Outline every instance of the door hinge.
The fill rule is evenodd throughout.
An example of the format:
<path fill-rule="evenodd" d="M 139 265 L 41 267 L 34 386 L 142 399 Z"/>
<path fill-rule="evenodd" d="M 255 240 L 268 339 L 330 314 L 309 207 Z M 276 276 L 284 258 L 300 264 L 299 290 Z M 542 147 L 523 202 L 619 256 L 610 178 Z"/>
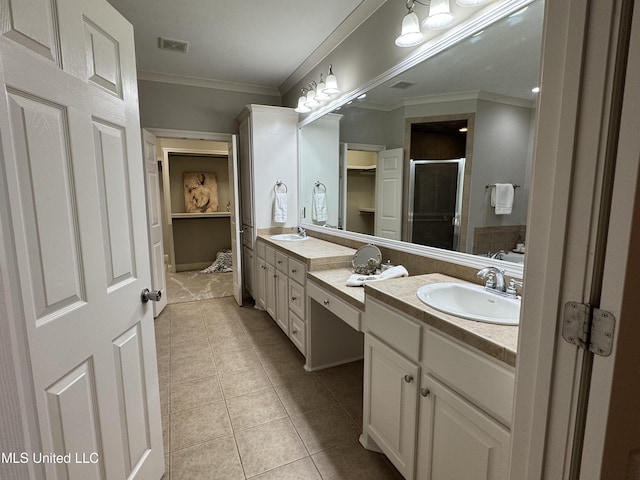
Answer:
<path fill-rule="evenodd" d="M 612 351 L 615 326 L 615 317 L 609 312 L 601 310 L 590 305 L 576 302 L 568 302 L 564 308 L 562 335 L 566 341 L 600 356 L 609 356 Z"/>

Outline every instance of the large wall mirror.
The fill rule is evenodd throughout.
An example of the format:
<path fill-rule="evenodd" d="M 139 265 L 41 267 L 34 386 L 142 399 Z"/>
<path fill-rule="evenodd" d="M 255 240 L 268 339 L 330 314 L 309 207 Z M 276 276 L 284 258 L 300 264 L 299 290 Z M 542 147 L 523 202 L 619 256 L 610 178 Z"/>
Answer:
<path fill-rule="evenodd" d="M 534 142 L 536 93 L 531 90 L 538 85 L 544 3 L 539 0 L 467 37 L 453 46 L 370 90 L 363 95 L 300 128 L 300 187 L 301 223 L 310 226 L 323 226 L 455 252 L 499 258 L 508 262 L 523 263 L 525 254 L 516 252 L 526 235 L 529 186 Z"/>

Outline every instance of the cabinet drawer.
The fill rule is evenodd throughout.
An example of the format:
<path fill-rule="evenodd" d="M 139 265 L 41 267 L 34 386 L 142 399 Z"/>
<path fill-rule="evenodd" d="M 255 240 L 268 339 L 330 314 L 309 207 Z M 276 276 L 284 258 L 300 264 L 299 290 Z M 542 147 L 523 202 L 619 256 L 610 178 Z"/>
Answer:
<path fill-rule="evenodd" d="M 265 259 L 266 263 L 271 264 L 269 265 L 275 266 L 275 249 L 272 247 L 265 245 Z"/>
<path fill-rule="evenodd" d="M 257 240 L 255 249 L 257 253 L 258 258 L 265 260 L 266 259 L 265 254 L 266 245 L 263 241 L 258 241 Z"/>
<path fill-rule="evenodd" d="M 411 320 L 396 310 L 388 307 L 372 299 L 367 299 L 366 306 L 366 312 L 364 329 L 376 335 L 376 336 L 395 348 L 408 357 L 416 361 L 420 361 L 420 349 L 422 325 Z"/>
<path fill-rule="evenodd" d="M 330 311 L 343 321 L 356 330 L 361 332 L 361 312 L 357 309 L 351 306 L 331 293 L 311 282 L 307 282 L 307 295 L 312 298 Z"/>
<path fill-rule="evenodd" d="M 305 315 L 305 295 L 304 287 L 294 281 L 290 277 L 289 282 L 289 309 L 302 319 L 304 319 Z"/>
<path fill-rule="evenodd" d="M 424 332 L 423 365 L 438 379 L 507 426 L 511 426 L 515 383 L 515 375 L 512 368 L 502 364 L 483 354 L 474 350 L 435 330 L 428 328 Z"/>
<path fill-rule="evenodd" d="M 289 258 L 288 263 L 288 274 L 289 278 L 294 280 L 300 284 L 300 285 L 304 285 L 306 282 L 306 265 L 296 260 Z"/>
<path fill-rule="evenodd" d="M 276 250 L 275 252 L 275 256 L 276 266 L 277 270 L 283 273 L 288 274 L 288 258 L 286 254 L 281 253 L 281 252 Z"/>
<path fill-rule="evenodd" d="M 290 339 L 303 355 L 306 355 L 306 326 L 304 322 L 297 316 L 293 310 L 290 310 L 289 314 L 290 328 Z"/>

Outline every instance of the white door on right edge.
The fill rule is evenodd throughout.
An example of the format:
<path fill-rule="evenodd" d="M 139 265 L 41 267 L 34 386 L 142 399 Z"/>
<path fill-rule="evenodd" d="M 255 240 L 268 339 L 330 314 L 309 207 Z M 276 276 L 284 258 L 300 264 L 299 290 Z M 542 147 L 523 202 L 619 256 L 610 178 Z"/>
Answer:
<path fill-rule="evenodd" d="M 384 150 L 379 153 L 376 171 L 376 204 L 374 226 L 375 236 L 397 240 L 401 240 L 402 218 L 402 197 L 403 175 L 403 148 Z"/>

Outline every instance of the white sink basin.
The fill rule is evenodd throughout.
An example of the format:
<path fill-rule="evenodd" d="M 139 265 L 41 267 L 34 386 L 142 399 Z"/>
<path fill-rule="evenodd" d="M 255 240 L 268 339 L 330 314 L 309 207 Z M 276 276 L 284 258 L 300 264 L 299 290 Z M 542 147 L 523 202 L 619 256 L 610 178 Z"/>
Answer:
<path fill-rule="evenodd" d="M 417 291 L 418 298 L 427 305 L 442 312 L 468 319 L 489 323 L 508 325 L 515 325 L 519 324 L 520 300 L 515 298 L 507 298 L 488 291 L 483 286 L 455 283 L 436 283 L 422 286 Z"/>
<path fill-rule="evenodd" d="M 297 234 L 276 234 L 278 235 L 273 235 L 270 237 L 272 240 L 287 241 L 303 241 L 308 239 L 310 237 L 303 237 Z"/>

